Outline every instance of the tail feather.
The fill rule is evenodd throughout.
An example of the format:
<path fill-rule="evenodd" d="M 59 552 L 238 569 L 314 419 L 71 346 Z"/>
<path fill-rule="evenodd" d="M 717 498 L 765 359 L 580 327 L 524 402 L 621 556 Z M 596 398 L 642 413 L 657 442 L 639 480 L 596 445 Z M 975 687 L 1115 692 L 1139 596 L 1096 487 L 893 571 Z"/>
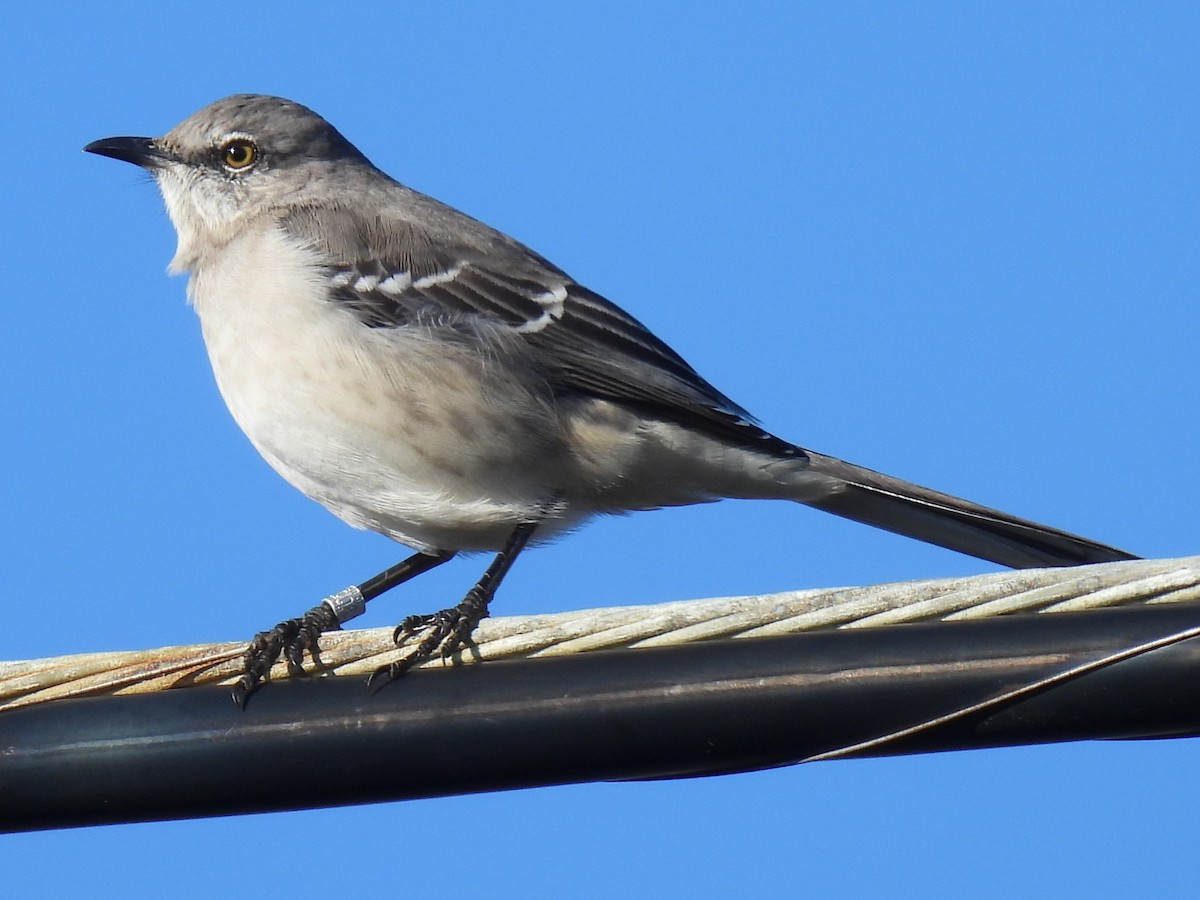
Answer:
<path fill-rule="evenodd" d="M 824 511 L 1013 568 L 1072 565 L 1138 559 L 1135 555 L 1085 538 L 1045 526 L 811 451 L 805 451 L 810 461 L 809 471 L 831 486 L 828 491 L 806 492 L 800 501 Z"/>

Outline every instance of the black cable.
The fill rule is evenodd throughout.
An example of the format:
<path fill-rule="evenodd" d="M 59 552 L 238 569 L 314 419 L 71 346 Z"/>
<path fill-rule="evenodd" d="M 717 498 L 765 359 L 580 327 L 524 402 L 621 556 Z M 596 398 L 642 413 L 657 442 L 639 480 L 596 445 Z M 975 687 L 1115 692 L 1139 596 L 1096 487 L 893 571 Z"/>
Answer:
<path fill-rule="evenodd" d="M 715 641 L 658 649 L 623 650 L 415 671 L 372 696 L 359 677 L 311 678 L 268 685 L 243 712 L 232 706 L 226 687 L 194 687 L 151 694 L 55 701 L 0 714 L 0 829 L 9 831 L 336 805 L 585 781 L 677 777 L 754 769 L 791 763 L 927 722 L 1114 653 L 1200 625 L 1200 603 L 1175 603 L 1105 610 L 818 632 L 775 638 Z M 868 749 L 876 755 L 1098 738 L 1168 737 L 1200 734 L 1200 641 L 1189 638 Z"/>

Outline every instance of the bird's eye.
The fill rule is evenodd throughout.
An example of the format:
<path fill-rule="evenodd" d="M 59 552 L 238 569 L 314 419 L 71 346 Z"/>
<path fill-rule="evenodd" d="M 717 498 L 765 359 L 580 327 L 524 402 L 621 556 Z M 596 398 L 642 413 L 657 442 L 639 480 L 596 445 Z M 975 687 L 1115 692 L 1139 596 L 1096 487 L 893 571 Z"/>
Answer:
<path fill-rule="evenodd" d="M 224 166 L 231 170 L 238 171 L 247 169 L 255 163 L 259 154 L 254 143 L 246 139 L 239 138 L 228 141 L 220 149 L 220 157 Z"/>

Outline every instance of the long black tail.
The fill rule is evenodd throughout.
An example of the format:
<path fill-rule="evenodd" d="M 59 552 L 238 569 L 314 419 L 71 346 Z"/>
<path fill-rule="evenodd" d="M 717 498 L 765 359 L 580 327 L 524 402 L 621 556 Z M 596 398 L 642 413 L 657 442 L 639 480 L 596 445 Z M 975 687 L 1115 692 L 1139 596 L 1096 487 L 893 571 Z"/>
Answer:
<path fill-rule="evenodd" d="M 1097 542 L 1036 523 L 807 450 L 812 473 L 830 480 L 833 486 L 827 493 L 806 494 L 801 501 L 815 508 L 1013 568 L 1060 566 L 1137 559 L 1135 555 Z"/>

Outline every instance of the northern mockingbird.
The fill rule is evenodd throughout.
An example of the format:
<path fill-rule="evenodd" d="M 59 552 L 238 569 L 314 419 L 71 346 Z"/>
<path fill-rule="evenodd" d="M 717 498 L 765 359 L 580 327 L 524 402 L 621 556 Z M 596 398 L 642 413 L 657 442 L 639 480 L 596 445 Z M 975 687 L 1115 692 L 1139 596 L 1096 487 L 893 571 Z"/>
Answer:
<path fill-rule="evenodd" d="M 235 420 L 269 464 L 290 483 L 352 526 L 378 531 L 418 551 L 405 561 L 254 638 L 236 697 L 242 703 L 282 653 L 296 669 L 326 631 L 360 612 L 366 600 L 465 551 L 494 551 L 492 564 L 458 606 L 407 619 L 395 630 L 398 644 L 417 632 L 424 637 L 409 656 L 372 677 L 381 684 L 437 653 L 448 657 L 466 643 L 514 559 L 527 544 L 544 541 L 598 514 L 698 503 L 726 497 L 787 499 L 1015 568 L 1135 559 L 1128 553 L 801 448 L 769 433 L 634 318 L 516 240 L 388 177 L 315 112 L 283 98 L 245 94 L 219 99 L 158 138 L 116 137 L 92 142 L 84 150 L 140 165 L 154 176 L 179 239 L 170 271 L 190 273 L 188 285 L 220 392 Z"/>

